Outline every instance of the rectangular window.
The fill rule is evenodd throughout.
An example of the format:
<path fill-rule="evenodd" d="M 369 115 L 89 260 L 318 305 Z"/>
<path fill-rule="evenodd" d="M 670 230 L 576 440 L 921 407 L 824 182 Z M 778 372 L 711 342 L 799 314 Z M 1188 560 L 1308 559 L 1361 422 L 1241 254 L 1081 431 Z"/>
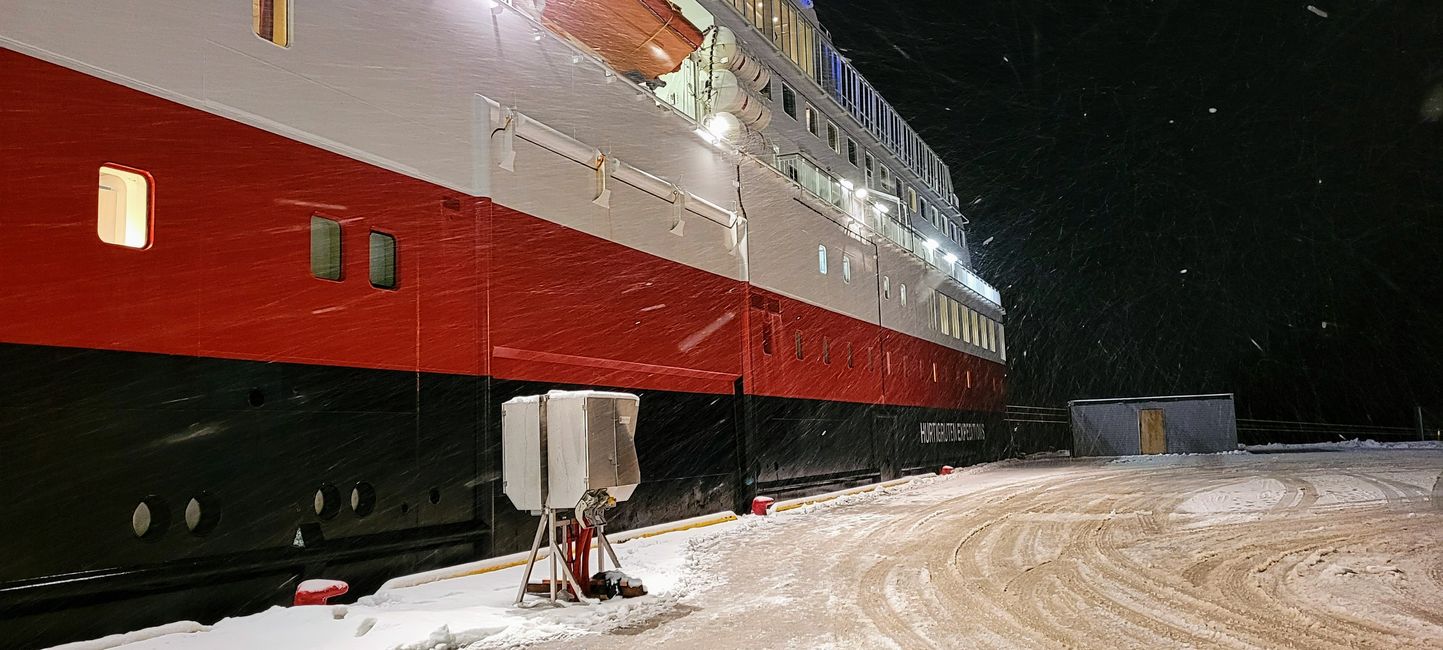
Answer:
<path fill-rule="evenodd" d="M 314 277 L 327 280 L 338 281 L 343 280 L 342 249 L 342 230 L 340 222 L 314 214 L 310 219 L 310 259 L 311 271 Z"/>
<path fill-rule="evenodd" d="M 952 334 L 955 339 L 960 339 L 961 335 L 961 326 L 960 311 L 962 308 L 960 304 L 954 301 L 951 306 L 950 318 L 952 323 Z"/>
<path fill-rule="evenodd" d="M 972 312 L 969 308 L 963 307 L 962 321 L 963 329 L 963 341 L 966 343 L 971 344 L 973 340 L 972 319 L 971 320 Z"/>
<path fill-rule="evenodd" d="M 996 322 L 989 319 L 987 322 L 987 331 L 988 349 L 994 352 L 997 351 L 996 326 Z"/>
<path fill-rule="evenodd" d="M 826 138 L 829 148 L 836 152 L 841 153 L 841 138 L 840 133 L 836 125 L 828 121 L 826 124 Z"/>
<path fill-rule="evenodd" d="M 151 179 L 145 172 L 108 165 L 102 165 L 99 170 L 97 213 L 97 234 L 103 242 L 128 248 L 143 249 L 150 245 L 149 231 L 152 218 L 151 207 Z"/>
<path fill-rule="evenodd" d="M 980 330 L 980 313 L 973 311 L 971 314 L 971 328 L 973 336 L 972 343 L 980 347 L 982 344 L 982 334 Z"/>
<path fill-rule="evenodd" d="M 290 43 L 289 4 L 290 0 L 253 0 L 253 31 L 259 37 L 280 47 L 288 47 Z"/>
<path fill-rule="evenodd" d="M 768 100 L 772 100 L 772 83 L 770 79 L 769 79 L 765 86 L 758 93 Z"/>
<path fill-rule="evenodd" d="M 1003 325 L 999 322 L 996 327 L 996 345 L 997 351 L 1002 359 L 1006 361 L 1006 356 L 1005 335 Z"/>
<path fill-rule="evenodd" d="M 781 86 L 782 94 L 782 99 L 783 109 L 786 114 L 794 119 L 797 117 L 796 106 L 796 101 L 794 91 L 790 87 L 783 83 Z"/>
<path fill-rule="evenodd" d="M 369 257 L 369 270 L 370 282 L 374 287 L 388 290 L 397 288 L 397 248 L 395 236 L 373 230 L 370 234 Z"/>
<path fill-rule="evenodd" d="M 952 302 L 950 298 L 939 294 L 939 300 L 937 317 L 939 322 L 941 335 L 947 336 L 951 336 L 951 322 L 950 315 Z"/>
<path fill-rule="evenodd" d="M 846 141 L 847 148 L 846 153 L 849 163 L 856 167 L 859 164 L 857 152 L 857 142 L 849 137 Z"/>
<path fill-rule="evenodd" d="M 828 273 L 828 259 L 826 245 L 819 245 L 818 250 L 818 268 L 820 274 L 825 275 Z"/>
<path fill-rule="evenodd" d="M 803 342 L 802 333 L 798 330 L 794 332 L 795 355 L 796 359 L 800 360 L 804 359 Z"/>
<path fill-rule="evenodd" d="M 821 129 L 817 112 L 812 106 L 805 107 L 805 123 L 808 130 L 813 134 L 822 137 Z"/>

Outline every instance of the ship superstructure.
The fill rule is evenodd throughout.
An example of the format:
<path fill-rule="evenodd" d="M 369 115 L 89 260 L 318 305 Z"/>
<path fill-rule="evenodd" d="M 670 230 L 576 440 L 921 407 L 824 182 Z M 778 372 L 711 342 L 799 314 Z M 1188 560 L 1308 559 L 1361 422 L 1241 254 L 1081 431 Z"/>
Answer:
<path fill-rule="evenodd" d="M 613 524 L 623 528 L 740 506 L 757 494 L 796 495 L 996 456 L 1001 450 L 1005 356 L 1000 295 L 969 270 L 963 222 L 945 166 L 830 44 L 808 7 L 787 2 L 439 0 L 425 4 L 276 1 L 168 3 L 0 0 L 0 271 L 20 281 L 0 296 L 0 479 L 15 528 L 0 567 L 0 634 L 32 644 L 181 618 L 210 619 L 271 604 L 308 576 L 350 579 L 357 594 L 397 573 L 520 549 L 532 524 L 499 500 L 499 404 L 516 395 L 579 387 L 624 390 L 642 396 L 638 451 L 645 479 Z"/>

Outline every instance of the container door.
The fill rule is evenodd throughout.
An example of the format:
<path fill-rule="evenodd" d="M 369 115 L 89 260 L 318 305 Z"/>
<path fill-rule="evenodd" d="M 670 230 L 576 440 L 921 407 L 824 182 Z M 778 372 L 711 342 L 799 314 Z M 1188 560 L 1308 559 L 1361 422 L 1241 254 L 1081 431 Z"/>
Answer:
<path fill-rule="evenodd" d="M 1164 411 L 1162 409 L 1144 409 L 1139 412 L 1140 444 L 1140 453 L 1145 454 L 1162 454 L 1167 452 Z"/>

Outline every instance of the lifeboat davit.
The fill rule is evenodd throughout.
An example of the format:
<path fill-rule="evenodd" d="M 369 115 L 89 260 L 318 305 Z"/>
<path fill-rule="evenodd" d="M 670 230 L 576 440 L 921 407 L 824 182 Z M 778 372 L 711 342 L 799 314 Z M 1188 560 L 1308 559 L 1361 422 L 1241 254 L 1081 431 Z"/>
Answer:
<path fill-rule="evenodd" d="M 704 33 L 684 17 L 680 9 L 668 0 L 547 0 L 542 13 L 543 23 L 551 30 L 570 38 L 595 51 L 615 70 L 638 81 L 648 81 L 678 70 L 685 59 L 703 44 Z"/>

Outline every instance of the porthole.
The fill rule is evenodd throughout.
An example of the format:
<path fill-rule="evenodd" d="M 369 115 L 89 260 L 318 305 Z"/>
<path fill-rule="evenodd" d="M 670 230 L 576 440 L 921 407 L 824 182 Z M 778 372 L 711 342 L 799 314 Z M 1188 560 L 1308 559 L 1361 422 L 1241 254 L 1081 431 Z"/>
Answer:
<path fill-rule="evenodd" d="M 253 407 L 259 407 L 263 405 L 265 401 L 265 396 L 263 391 L 258 388 L 254 388 L 249 391 L 247 398 L 248 404 Z"/>
<path fill-rule="evenodd" d="M 366 517 L 374 511 L 376 503 L 376 494 L 374 489 L 369 483 L 363 482 L 358 482 L 353 488 L 350 499 L 350 504 L 353 511 L 358 517 Z"/>
<path fill-rule="evenodd" d="M 152 541 L 163 535 L 169 524 L 169 515 L 167 506 L 164 500 L 157 496 L 152 495 L 144 498 L 135 508 L 132 515 L 132 529 L 135 536 L 140 539 Z"/>
<path fill-rule="evenodd" d="M 431 504 L 438 504 L 441 498 L 441 494 L 438 488 L 433 487 L 429 491 L 429 500 Z"/>
<path fill-rule="evenodd" d="M 193 534 L 199 536 L 207 535 L 217 527 L 221 518 L 221 511 L 214 497 L 206 492 L 202 492 L 188 501 L 184 512 L 185 522 L 188 530 Z"/>
<path fill-rule="evenodd" d="M 341 500 L 338 489 L 334 486 L 329 484 L 324 484 L 316 490 L 313 499 L 313 509 L 317 516 L 327 520 L 334 518 L 341 510 Z"/>

